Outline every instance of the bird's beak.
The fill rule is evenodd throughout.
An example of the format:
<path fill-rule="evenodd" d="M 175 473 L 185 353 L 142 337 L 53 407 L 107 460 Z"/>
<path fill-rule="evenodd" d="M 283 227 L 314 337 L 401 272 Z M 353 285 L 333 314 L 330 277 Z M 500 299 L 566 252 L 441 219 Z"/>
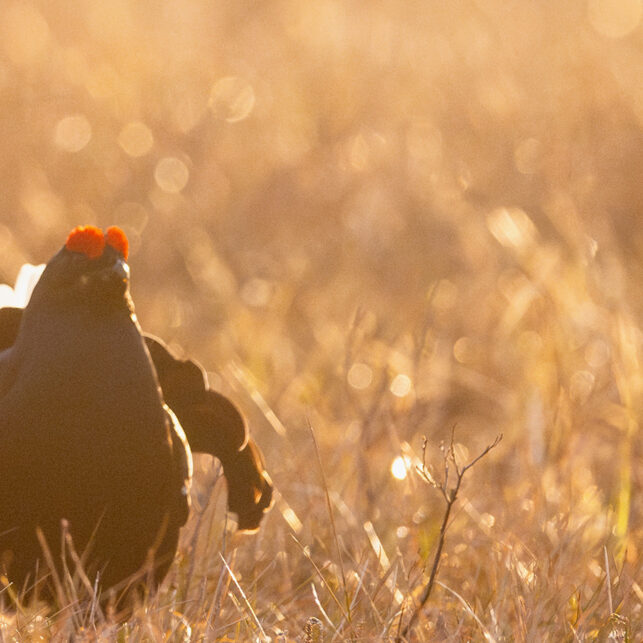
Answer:
<path fill-rule="evenodd" d="M 130 276 L 130 271 L 129 266 L 124 259 L 119 257 L 116 261 L 112 267 L 113 274 L 124 281 L 128 281 Z"/>

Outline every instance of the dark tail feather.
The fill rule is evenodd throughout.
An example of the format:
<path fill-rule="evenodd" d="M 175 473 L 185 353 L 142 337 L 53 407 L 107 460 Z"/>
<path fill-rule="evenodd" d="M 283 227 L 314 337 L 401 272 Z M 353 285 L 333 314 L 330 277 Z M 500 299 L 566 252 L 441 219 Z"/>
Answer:
<path fill-rule="evenodd" d="M 213 455 L 221 461 L 228 488 L 228 506 L 230 511 L 237 514 L 239 530 L 249 531 L 257 529 L 264 513 L 270 508 L 272 501 L 272 484 L 269 476 L 265 470 L 263 457 L 257 445 L 249 438 L 245 422 L 240 412 L 228 398 L 207 388 L 203 370 L 192 361 L 176 359 L 158 339 L 146 336 L 146 342 L 155 366 L 165 401 L 176 415 L 184 430 L 192 451 Z"/>
<path fill-rule="evenodd" d="M 264 513 L 271 507 L 273 487 L 270 478 L 264 468 L 262 455 L 259 449 L 253 441 L 249 440 L 247 444 L 226 467 L 226 463 L 222 461 L 225 476 L 228 482 L 228 505 L 230 510 L 238 515 L 238 529 L 245 531 L 257 530 Z"/>

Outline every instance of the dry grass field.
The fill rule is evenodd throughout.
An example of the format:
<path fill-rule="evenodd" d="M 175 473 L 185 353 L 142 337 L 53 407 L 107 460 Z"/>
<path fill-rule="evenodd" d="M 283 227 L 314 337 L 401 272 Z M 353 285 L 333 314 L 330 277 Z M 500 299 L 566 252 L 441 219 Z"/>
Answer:
<path fill-rule="evenodd" d="M 160 590 L 123 626 L 81 602 L 16 607 L 1 585 L 0 641 L 427 641 L 640 641 L 643 634 L 643 371 L 643 5 L 640 0 L 454 0 L 225 0 L 5 0 L 0 9 L 0 281 L 12 284 L 21 264 L 47 261 L 75 224 L 120 225 L 130 237 L 133 295 L 141 325 L 203 363 L 213 385 L 240 404 L 266 459 L 278 493 L 258 535 L 238 536 L 226 518 L 224 482 L 213 460 L 199 457 L 193 509 L 174 566 Z M 501 435 L 502 441 L 466 473 L 452 508 L 432 595 L 418 610 L 435 558 L 448 495 L 426 481 L 443 482 L 445 455 L 462 467 Z M 456 482 L 451 461 L 448 486 Z"/>

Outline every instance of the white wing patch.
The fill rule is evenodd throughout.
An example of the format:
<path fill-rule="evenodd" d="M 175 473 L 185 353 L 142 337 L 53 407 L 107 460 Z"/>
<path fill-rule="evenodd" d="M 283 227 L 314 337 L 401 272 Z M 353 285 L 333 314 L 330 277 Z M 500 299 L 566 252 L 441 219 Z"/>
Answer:
<path fill-rule="evenodd" d="M 24 264 L 20 269 L 13 288 L 5 284 L 0 284 L 0 308 L 7 307 L 15 307 L 24 308 L 29 301 L 33 290 L 45 268 L 46 264 L 33 265 L 31 264 Z"/>

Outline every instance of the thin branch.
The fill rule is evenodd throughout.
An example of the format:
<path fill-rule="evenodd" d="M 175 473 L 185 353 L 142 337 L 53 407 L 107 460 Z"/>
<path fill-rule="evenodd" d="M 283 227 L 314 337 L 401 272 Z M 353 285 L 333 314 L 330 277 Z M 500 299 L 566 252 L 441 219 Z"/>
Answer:
<path fill-rule="evenodd" d="M 405 639 L 417 620 L 424 606 L 430 598 L 435 583 L 452 509 L 456 501 L 465 473 L 470 469 L 499 444 L 503 437 L 500 433 L 494 441 L 490 444 L 477 456 L 462 467 L 458 465 L 455 454 L 455 425 L 452 429 L 450 443 L 444 454 L 444 476 L 442 484 L 438 484 L 430 473 L 425 459 L 426 453 L 426 437 L 423 443 L 423 463 L 420 472 L 421 477 L 429 484 L 440 491 L 446 501 L 446 505 L 439 533 L 437 546 L 432 565 L 429 579 L 420 596 L 419 601 L 401 635 L 397 637 L 398 643 Z M 456 476 L 455 485 L 450 489 L 448 483 L 450 464 L 452 461 Z"/>
<path fill-rule="evenodd" d="M 500 433 L 495 439 L 493 443 L 489 445 L 473 460 L 466 465 L 462 470 L 462 475 L 469 469 L 485 456 L 494 448 L 499 444 L 503 437 Z"/>

